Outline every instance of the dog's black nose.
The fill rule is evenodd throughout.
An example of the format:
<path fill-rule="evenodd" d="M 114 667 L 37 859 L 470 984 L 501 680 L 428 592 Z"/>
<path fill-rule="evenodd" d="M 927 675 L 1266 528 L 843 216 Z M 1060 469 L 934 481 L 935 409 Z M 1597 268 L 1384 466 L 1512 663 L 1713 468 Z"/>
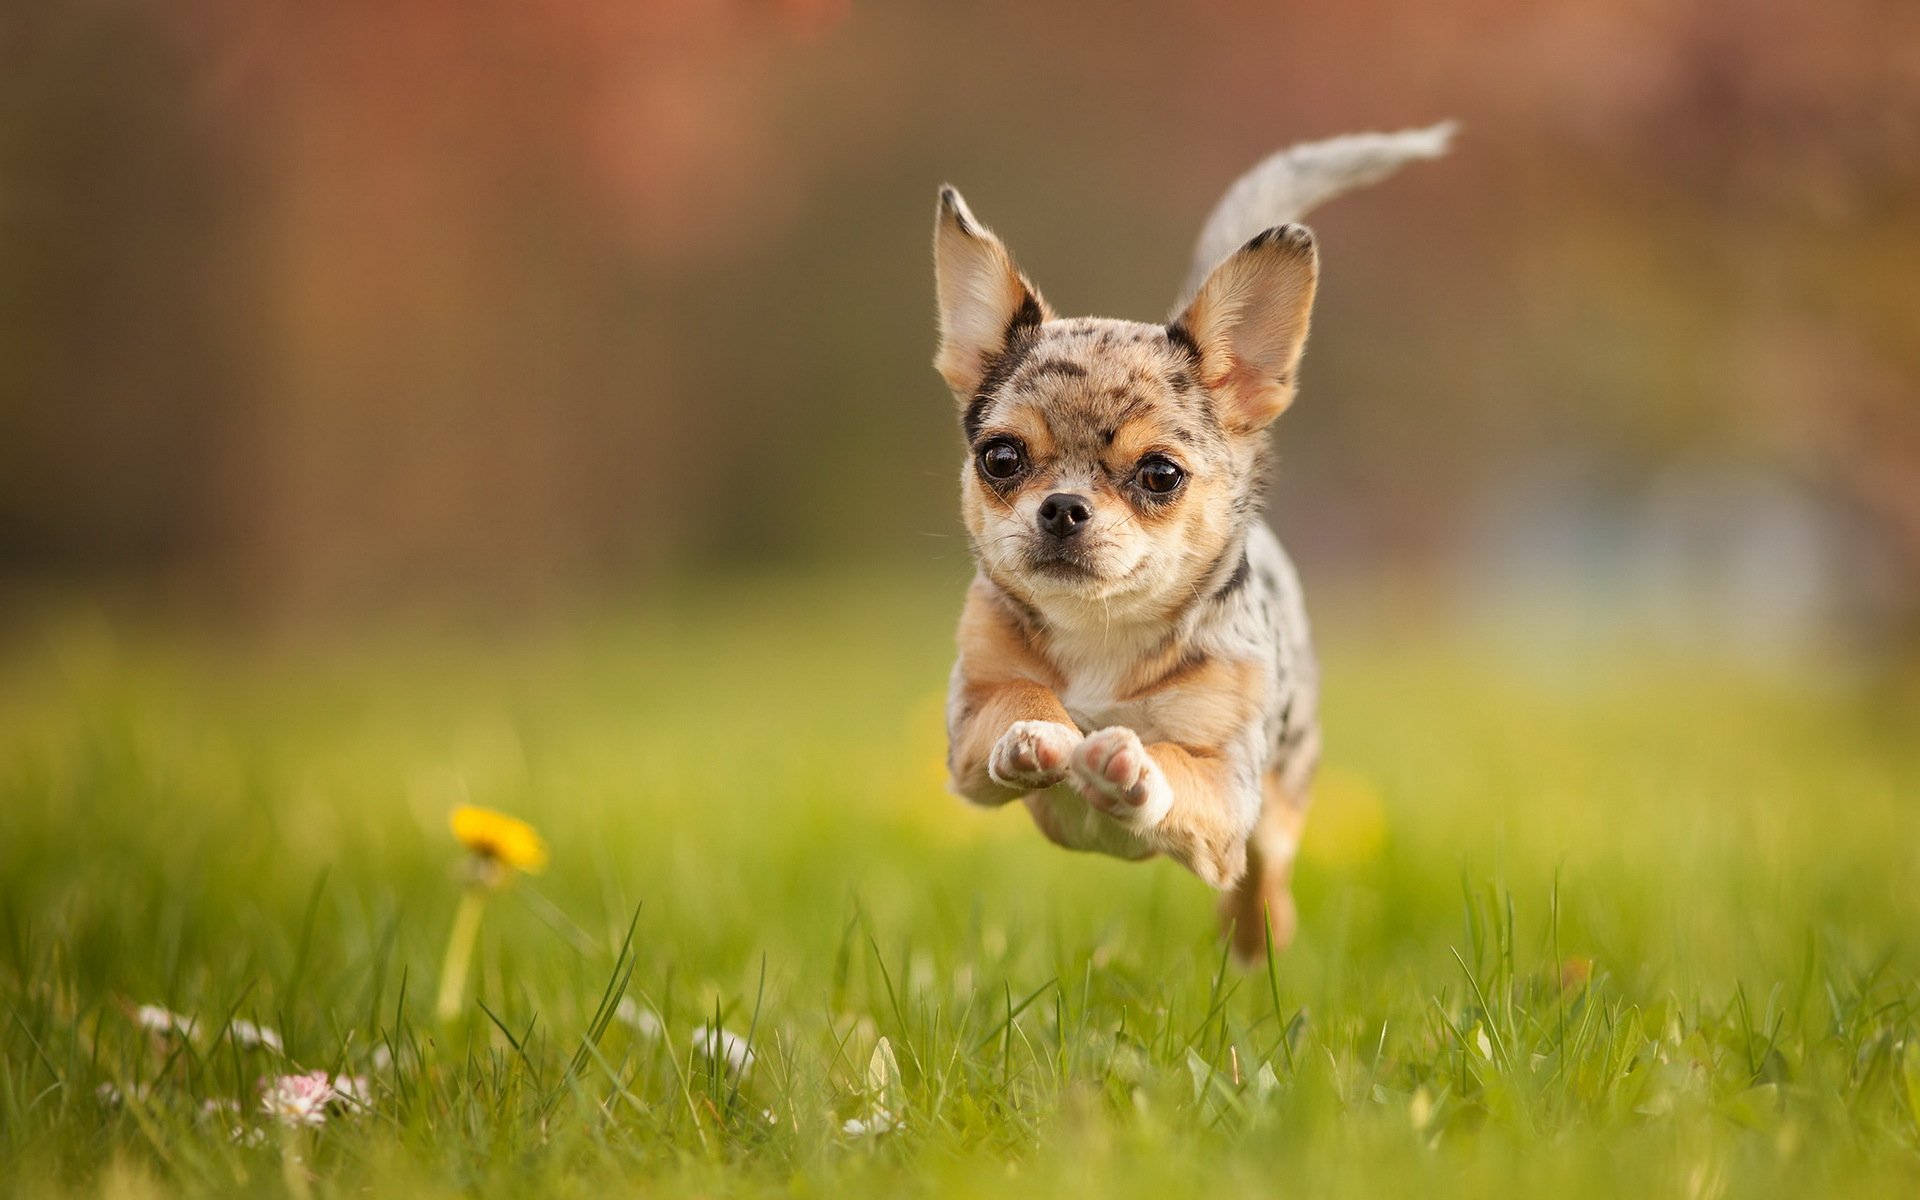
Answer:
<path fill-rule="evenodd" d="M 1055 493 L 1045 498 L 1038 508 L 1038 519 L 1041 526 L 1056 537 L 1064 539 L 1080 532 L 1090 520 L 1092 513 L 1087 499 L 1081 495 L 1069 493 Z"/>

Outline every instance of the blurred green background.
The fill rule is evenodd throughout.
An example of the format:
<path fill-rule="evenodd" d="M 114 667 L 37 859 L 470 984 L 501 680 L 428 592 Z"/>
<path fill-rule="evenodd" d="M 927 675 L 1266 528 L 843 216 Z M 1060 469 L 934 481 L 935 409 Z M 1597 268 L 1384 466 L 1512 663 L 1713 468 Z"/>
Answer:
<path fill-rule="evenodd" d="M 1063 311 L 1154 319 L 1169 305 L 1201 216 L 1235 173 L 1294 139 L 1460 118 L 1458 153 L 1317 214 L 1328 265 L 1302 402 L 1280 426 L 1275 522 L 1324 596 L 1341 587 L 1527 635 L 1643 633 L 1760 656 L 1912 646 L 1920 580 L 1920 9 L 1897 3 L 1622 2 L 1296 5 L 703 3 L 291 5 L 78 0 L 0 14 L 0 582 L 12 613 L 73 595 L 220 623 L 333 627 L 400 610 L 518 620 L 646 596 L 671 581 L 768 566 L 940 572 L 963 562 L 952 488 L 958 445 L 950 403 L 933 371 L 928 230 L 935 186 L 955 181 Z"/>

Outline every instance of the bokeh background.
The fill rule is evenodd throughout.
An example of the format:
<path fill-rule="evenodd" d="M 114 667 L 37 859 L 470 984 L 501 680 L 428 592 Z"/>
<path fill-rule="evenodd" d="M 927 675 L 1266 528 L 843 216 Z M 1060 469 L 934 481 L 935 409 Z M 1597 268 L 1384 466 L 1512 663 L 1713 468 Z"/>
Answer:
<path fill-rule="evenodd" d="M 1765 661 L 1810 651 L 1872 666 L 1911 656 L 1920 591 L 1920 7 L 1892 0 L 1816 5 L 1750 0 L 1178 5 L 671 0 L 510 5 L 71 0 L 0 13 L 0 593 L 13 616 L 74 598 L 232 627 L 330 627 L 403 611 L 538 620 L 696 579 L 775 570 L 965 574 L 952 488 L 959 446 L 950 403 L 933 372 L 928 228 L 936 185 L 957 182 L 1063 312 L 1157 318 L 1171 299 L 1200 217 L 1237 171 L 1291 140 L 1459 118 L 1458 153 L 1321 211 L 1327 277 L 1300 405 L 1282 422 L 1274 520 L 1328 608 L 1380 599 L 1528 640 L 1646 635 Z"/>

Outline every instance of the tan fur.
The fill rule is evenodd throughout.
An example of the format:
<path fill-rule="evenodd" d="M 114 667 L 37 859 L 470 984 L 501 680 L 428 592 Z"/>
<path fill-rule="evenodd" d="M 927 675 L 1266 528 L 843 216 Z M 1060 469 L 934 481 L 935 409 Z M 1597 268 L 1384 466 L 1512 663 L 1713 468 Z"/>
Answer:
<path fill-rule="evenodd" d="M 1245 868 L 1248 821 L 1225 798 L 1233 766 L 1222 749 L 1254 719 L 1262 696 L 1259 663 L 1213 661 L 1176 665 L 1123 697 L 1169 736 L 1145 747 L 1181 800 L 1164 822 L 1142 838 L 1142 851 L 1169 855 L 1217 889 L 1231 886 Z M 961 668 L 955 679 L 950 766 L 956 792 L 981 804 L 1002 804 L 1023 794 L 989 779 L 986 762 L 1002 732 L 1018 720 L 1056 721 L 1084 735 L 1064 709 L 1049 683 L 1060 676 L 1047 660 L 1045 638 L 1024 633 L 1013 616 L 980 585 L 970 590 L 960 632 Z M 1029 806 L 1041 832 L 1068 844 L 1048 808 Z"/>
<path fill-rule="evenodd" d="M 1145 747 L 1182 801 L 1142 842 L 1144 851 L 1169 855 L 1216 888 L 1230 887 L 1245 868 L 1248 822 L 1223 800 L 1232 767 L 1222 749 L 1256 717 L 1262 699 L 1261 664 L 1211 660 L 1177 663 L 1156 673 L 1150 663 L 1139 674 L 1153 676 L 1126 691 L 1123 699 L 1169 736 Z M 999 805 L 1026 794 L 991 780 L 986 763 L 999 736 L 1017 720 L 1055 721 L 1083 734 L 1056 697 L 1061 674 L 1048 660 L 1046 634 L 1023 629 L 1017 617 L 983 581 L 970 588 L 959 631 L 960 656 L 950 710 L 950 769 L 956 792 L 980 804 Z M 1058 842 L 1063 837 L 1049 810 L 1029 806 L 1041 831 Z"/>
<path fill-rule="evenodd" d="M 1232 766 L 1216 748 L 1193 748 L 1169 741 L 1147 746 L 1180 800 L 1146 840 L 1159 852 L 1175 859 L 1214 889 L 1230 888 L 1241 878 L 1247 864 L 1247 824 L 1226 799 Z"/>
<path fill-rule="evenodd" d="M 957 669 L 951 701 L 949 766 L 956 793 L 982 805 L 1000 805 L 1025 794 L 1002 786 L 987 776 L 987 759 L 995 743 L 1014 721 L 1041 720 L 1072 724 L 1056 695 L 1060 678 L 1035 651 L 1005 608 L 988 590 L 978 585 L 969 590 L 959 635 L 963 672 Z"/>

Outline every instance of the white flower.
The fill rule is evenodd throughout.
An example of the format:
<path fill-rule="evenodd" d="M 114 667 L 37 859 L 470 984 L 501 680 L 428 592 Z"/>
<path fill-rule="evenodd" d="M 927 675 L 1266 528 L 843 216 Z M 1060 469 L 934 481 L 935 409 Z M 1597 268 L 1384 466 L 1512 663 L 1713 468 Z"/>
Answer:
<path fill-rule="evenodd" d="M 705 1025 L 694 1032 L 692 1043 L 695 1051 L 711 1061 L 717 1060 L 723 1063 L 730 1074 L 739 1075 L 750 1071 L 756 1057 L 745 1039 L 730 1031 Z"/>
<path fill-rule="evenodd" d="M 261 1126 L 234 1125 L 230 1131 L 230 1138 L 234 1143 L 247 1147 L 259 1147 L 267 1142 L 267 1133 Z"/>
<path fill-rule="evenodd" d="M 183 1037 L 191 1037 L 196 1021 L 196 1017 L 175 1013 L 162 1006 L 149 1004 L 139 1006 L 134 1017 L 136 1023 L 148 1031 L 161 1035 L 176 1034 Z"/>
<path fill-rule="evenodd" d="M 331 1081 L 334 1102 L 348 1109 L 364 1109 L 370 1104 L 372 1096 L 368 1077 L 363 1075 L 350 1076 L 346 1075 L 335 1075 Z"/>
<path fill-rule="evenodd" d="M 327 1105 L 335 1099 L 334 1088 L 324 1070 L 279 1076 L 263 1082 L 262 1109 L 269 1117 L 288 1127 L 317 1127 L 325 1123 Z"/>
<path fill-rule="evenodd" d="M 144 1104 L 151 1099 L 151 1087 L 145 1083 L 138 1083 L 124 1089 L 111 1082 L 105 1082 L 96 1087 L 96 1096 L 102 1105 L 108 1107 L 120 1107 L 129 1100 Z"/>
<path fill-rule="evenodd" d="M 649 1008 L 644 1008 L 631 997 L 623 997 L 618 1004 L 615 1014 L 616 1019 L 628 1026 L 644 1039 L 651 1041 L 662 1037 L 663 1029 L 658 1016 Z"/>
<path fill-rule="evenodd" d="M 242 1111 L 240 1103 L 236 1100 L 226 1097 L 217 1097 L 204 1100 L 199 1109 L 201 1119 L 210 1121 L 239 1119 Z"/>
<path fill-rule="evenodd" d="M 237 1045 L 244 1048 L 264 1047 L 276 1053 L 284 1053 L 283 1043 L 280 1035 L 276 1030 L 242 1019 L 235 1019 L 230 1026 L 231 1036 Z"/>
<path fill-rule="evenodd" d="M 897 1118 L 884 1106 L 874 1105 L 866 1117 L 860 1118 L 850 1118 L 843 1123 L 842 1129 L 844 1134 L 851 1136 L 876 1136 L 905 1128 L 905 1122 Z"/>

